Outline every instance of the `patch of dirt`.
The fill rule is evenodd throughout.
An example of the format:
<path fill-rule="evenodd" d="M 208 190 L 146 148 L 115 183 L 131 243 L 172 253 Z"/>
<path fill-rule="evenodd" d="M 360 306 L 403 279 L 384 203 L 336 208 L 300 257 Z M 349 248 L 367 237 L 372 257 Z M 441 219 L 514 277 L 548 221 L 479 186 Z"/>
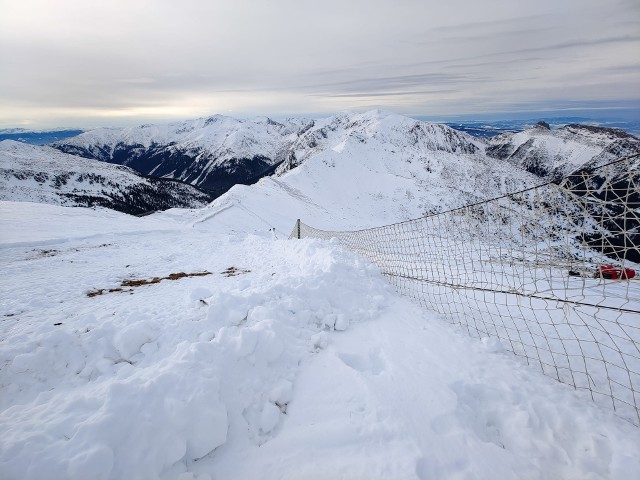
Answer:
<path fill-rule="evenodd" d="M 150 279 L 126 279 L 121 282 L 121 287 L 138 287 L 140 286 L 156 284 L 164 280 L 176 280 L 188 277 L 197 277 L 210 275 L 213 273 L 205 271 L 205 272 L 186 273 L 184 272 L 173 273 L 165 277 L 154 277 Z M 133 293 L 133 289 L 123 290 L 125 289 L 119 287 L 117 288 L 92 290 L 87 293 L 87 297 L 91 298 L 99 295 L 103 295 L 106 291 L 108 293 L 119 292 L 128 292 Z"/>
<path fill-rule="evenodd" d="M 100 295 L 101 295 L 106 292 L 105 291 L 109 293 L 125 291 L 121 288 L 112 288 L 110 289 L 101 289 L 90 291 L 87 293 L 87 297 L 94 297 Z"/>
<path fill-rule="evenodd" d="M 246 269 L 239 269 L 234 266 L 230 266 L 232 267 L 229 267 L 221 273 L 222 275 L 227 277 L 231 277 L 243 274 L 250 273 L 250 270 Z"/>
<path fill-rule="evenodd" d="M 164 280 L 176 280 L 187 277 L 197 277 L 211 275 L 211 272 L 205 272 L 189 273 L 191 274 L 181 272 L 177 273 L 173 273 L 165 277 L 154 277 L 148 280 L 147 279 L 133 280 L 125 280 L 121 282 L 121 286 L 126 287 L 136 287 L 144 285 L 156 284 Z"/>

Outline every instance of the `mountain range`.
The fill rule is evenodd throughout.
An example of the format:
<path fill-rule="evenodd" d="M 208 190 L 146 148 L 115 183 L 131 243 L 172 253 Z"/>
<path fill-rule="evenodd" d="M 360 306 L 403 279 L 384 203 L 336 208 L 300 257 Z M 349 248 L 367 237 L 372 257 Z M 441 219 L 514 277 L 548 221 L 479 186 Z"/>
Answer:
<path fill-rule="evenodd" d="M 22 147 L 14 142 L 1 142 L 0 157 L 4 181 L 1 190 L 5 199 L 24 199 L 80 205 L 100 205 L 133 213 L 176 206 L 197 207 L 223 195 L 211 208 L 240 201 L 254 205 L 253 212 L 260 210 L 262 194 L 280 197 L 279 209 L 301 209 L 322 222 L 342 217 L 345 227 L 361 228 L 430 214 L 527 188 L 623 156 L 640 152 L 640 140 L 622 130 L 573 124 L 553 129 L 543 122 L 521 132 L 510 132 L 489 138 L 475 137 L 441 124 L 426 122 L 383 111 L 375 110 L 363 113 L 344 112 L 328 118 L 312 120 L 294 118 L 277 121 L 264 117 L 240 120 L 220 115 L 187 121 L 120 129 L 100 128 L 42 147 Z M 261 181 L 250 190 L 239 186 L 223 196 L 232 186 Z M 101 179 L 92 185 L 83 180 L 90 173 Z M 48 176 L 48 182 L 33 181 Z"/>
<path fill-rule="evenodd" d="M 286 158 L 287 150 L 313 121 L 291 119 L 282 123 L 263 117 L 250 120 L 239 120 L 220 115 L 162 125 L 143 125 L 138 127 L 121 129 L 99 128 L 51 145 L 66 153 L 111 163 L 128 166 L 145 175 L 180 180 L 211 192 L 215 197 L 220 195 L 237 183 L 249 184 L 266 175 L 273 173 L 274 168 Z"/>
<path fill-rule="evenodd" d="M 486 151 L 488 156 L 507 161 L 541 177 L 559 179 L 583 167 L 587 168 L 612 161 L 619 158 L 640 153 L 640 139 L 619 129 L 576 124 L 569 124 L 553 130 L 544 121 L 522 132 L 502 134 L 488 139 Z"/>
<path fill-rule="evenodd" d="M 9 129 L 0 129 L 0 141 L 5 140 L 12 140 L 35 145 L 43 145 L 58 141 L 81 134 L 85 130 L 77 129 L 64 129 L 42 130 L 31 130 L 23 128 L 11 128 Z"/>

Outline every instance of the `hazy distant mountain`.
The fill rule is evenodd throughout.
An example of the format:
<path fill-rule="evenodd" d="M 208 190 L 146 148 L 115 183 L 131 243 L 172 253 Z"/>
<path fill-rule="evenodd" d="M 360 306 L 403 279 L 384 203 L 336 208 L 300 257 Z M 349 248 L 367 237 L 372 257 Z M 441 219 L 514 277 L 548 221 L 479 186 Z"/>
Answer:
<path fill-rule="evenodd" d="M 12 128 L 10 129 L 0 129 L 0 141 L 5 140 L 12 140 L 35 145 L 42 145 L 63 140 L 67 138 L 81 134 L 84 130 L 76 129 L 62 129 L 38 131 L 19 128 Z"/>
<path fill-rule="evenodd" d="M 55 149 L 44 146 L 34 146 L 9 140 L 0 141 L 0 200 L 25 201 L 71 206 L 100 206 L 132 214 L 139 214 L 155 210 L 162 210 L 174 207 L 201 207 L 207 204 L 210 199 L 209 195 L 191 186 L 177 181 L 147 178 L 141 176 L 129 168 L 82 158 L 62 153 Z"/>
<path fill-rule="evenodd" d="M 474 136 L 483 137 L 491 137 L 505 133 L 516 133 L 530 128 L 540 121 L 540 119 L 530 119 L 526 120 L 501 120 L 497 121 L 475 120 L 467 120 L 455 122 L 445 122 L 446 125 Z M 591 118 L 581 117 L 555 117 L 543 119 L 554 129 L 570 124 L 577 124 L 609 128 L 616 128 L 621 129 L 628 133 L 636 136 L 640 136 L 640 121 L 626 120 L 595 120 Z"/>
<path fill-rule="evenodd" d="M 575 124 L 566 125 L 557 129 L 550 129 L 548 124 L 541 122 L 523 132 L 507 133 L 489 139 L 485 153 L 489 156 L 507 161 L 539 176 L 559 178 L 587 164 L 602 163 L 633 154 L 640 153 L 640 139 L 618 129 Z"/>

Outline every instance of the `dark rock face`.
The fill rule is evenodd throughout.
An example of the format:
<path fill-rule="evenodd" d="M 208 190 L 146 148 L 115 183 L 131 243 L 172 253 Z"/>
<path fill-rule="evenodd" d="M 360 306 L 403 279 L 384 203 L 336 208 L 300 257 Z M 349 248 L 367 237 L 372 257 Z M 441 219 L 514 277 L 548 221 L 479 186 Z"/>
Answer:
<path fill-rule="evenodd" d="M 73 145 L 60 144 L 55 147 L 66 153 L 130 167 L 140 173 L 151 177 L 179 179 L 209 193 L 214 198 L 220 196 L 236 184 L 251 185 L 264 176 L 273 173 L 280 162 L 274 163 L 268 156 L 258 155 L 251 158 L 231 158 L 216 166 L 216 158 L 212 153 L 196 148 L 189 149 L 173 144 L 165 145 L 153 144 L 148 148 L 138 144 L 130 145 L 119 143 L 111 151 L 107 146 L 93 145 L 84 148 Z"/>
<path fill-rule="evenodd" d="M 563 186 L 582 199 L 585 211 L 600 227 L 593 232 L 584 233 L 581 242 L 613 258 L 623 258 L 640 264 L 640 158 L 615 162 L 602 167 L 587 166 L 572 174 L 561 182 Z"/>
<path fill-rule="evenodd" d="M 505 142 L 487 146 L 485 151 L 488 156 L 502 160 L 508 159 L 515 150 L 515 148 L 513 144 L 507 141 Z"/>
<path fill-rule="evenodd" d="M 535 140 L 532 138 L 518 146 L 508 141 L 488 146 L 485 151 L 488 156 L 502 160 L 506 160 L 525 169 L 529 172 L 541 177 L 546 177 L 552 173 L 548 156 L 546 152 L 536 147 Z"/>
<path fill-rule="evenodd" d="M 108 208 L 132 215 L 142 215 L 150 212 L 166 210 L 170 208 L 189 208 L 200 207 L 207 203 L 209 197 L 205 193 L 196 198 L 185 195 L 181 188 L 174 185 L 151 185 L 139 184 L 116 191 L 103 190 L 101 196 L 87 194 L 61 193 L 60 196 L 71 199 L 76 205 L 91 207 L 96 206 Z"/>
<path fill-rule="evenodd" d="M 603 127 L 580 124 L 568 124 L 561 128 L 563 129 L 578 132 L 582 132 L 600 134 L 604 134 L 613 138 L 627 139 L 630 138 L 637 138 L 632 135 L 628 133 L 621 129 L 615 128 Z"/>
<path fill-rule="evenodd" d="M 529 172 L 541 177 L 545 177 L 551 173 L 551 169 L 549 167 L 549 159 L 545 153 L 547 153 L 536 148 L 535 147 L 534 140 L 530 139 L 515 150 L 510 156 L 511 161 L 520 165 Z"/>

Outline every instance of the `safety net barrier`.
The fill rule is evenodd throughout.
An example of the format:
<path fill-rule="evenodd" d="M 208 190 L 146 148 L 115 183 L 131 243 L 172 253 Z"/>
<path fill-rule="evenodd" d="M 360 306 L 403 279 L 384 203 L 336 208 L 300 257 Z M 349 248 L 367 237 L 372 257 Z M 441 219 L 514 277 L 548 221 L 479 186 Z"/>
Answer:
<path fill-rule="evenodd" d="M 323 231 L 297 221 L 290 238 L 337 239 L 342 245 L 376 263 L 398 291 L 439 314 L 474 337 L 496 337 L 503 347 L 559 381 L 589 392 L 594 401 L 608 406 L 636 425 L 640 425 L 640 280 L 636 273 L 640 274 L 640 154 L 600 165 L 584 167 L 561 179 L 507 195 L 444 212 L 394 224 L 354 231 Z"/>

